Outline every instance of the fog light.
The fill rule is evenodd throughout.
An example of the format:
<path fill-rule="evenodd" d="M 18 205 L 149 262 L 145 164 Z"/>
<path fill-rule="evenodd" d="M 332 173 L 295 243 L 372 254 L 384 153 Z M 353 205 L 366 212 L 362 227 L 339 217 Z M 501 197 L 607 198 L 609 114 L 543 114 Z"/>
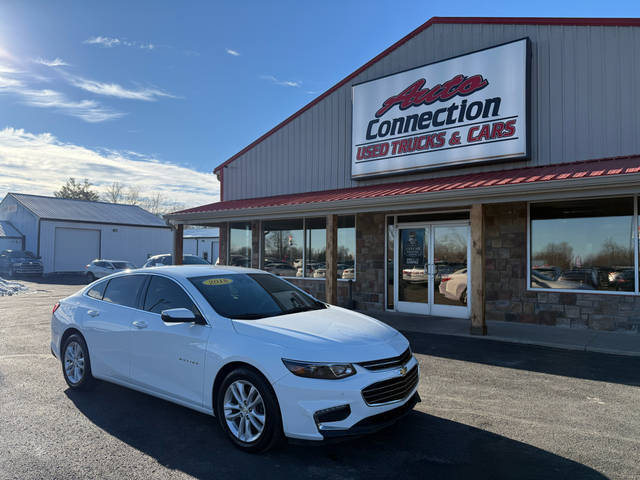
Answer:
<path fill-rule="evenodd" d="M 314 413 L 314 420 L 319 427 L 321 423 L 334 422 L 345 420 L 351 413 L 350 405 L 346 405 L 338 406 L 320 410 Z"/>

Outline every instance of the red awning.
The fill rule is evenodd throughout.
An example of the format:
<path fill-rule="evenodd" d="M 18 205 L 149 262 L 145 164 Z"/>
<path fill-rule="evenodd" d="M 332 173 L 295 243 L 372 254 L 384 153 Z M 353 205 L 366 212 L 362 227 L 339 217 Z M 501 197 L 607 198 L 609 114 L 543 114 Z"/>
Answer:
<path fill-rule="evenodd" d="M 526 184 L 608 176 L 619 176 L 640 173 L 640 155 L 560 164 L 549 166 L 533 167 L 468 174 L 411 181 L 407 181 L 333 190 L 311 192 L 218 202 L 183 210 L 173 214 L 181 214 L 215 212 L 270 207 L 276 207 L 360 199 L 391 197 L 433 192 L 454 191 L 511 185 Z"/>

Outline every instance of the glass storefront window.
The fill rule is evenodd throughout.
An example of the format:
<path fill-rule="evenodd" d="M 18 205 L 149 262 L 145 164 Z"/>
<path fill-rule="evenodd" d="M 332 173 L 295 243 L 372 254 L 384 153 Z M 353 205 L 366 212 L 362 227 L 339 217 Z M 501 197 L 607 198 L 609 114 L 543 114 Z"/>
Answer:
<path fill-rule="evenodd" d="M 304 241 L 303 219 L 287 219 L 285 220 L 275 220 L 263 222 L 263 263 L 262 268 L 267 271 L 279 276 L 290 277 L 296 277 L 299 268 L 302 268 Z"/>
<path fill-rule="evenodd" d="M 340 216 L 338 219 L 338 233 L 337 256 L 337 272 L 338 278 L 347 279 L 355 279 L 355 264 L 356 246 L 355 223 L 355 216 Z"/>
<path fill-rule="evenodd" d="M 304 275 L 300 267 L 296 276 L 302 276 L 316 278 L 324 278 L 326 271 L 326 217 L 319 218 L 309 218 L 305 220 L 306 234 L 306 249 L 305 256 L 306 265 Z"/>
<path fill-rule="evenodd" d="M 231 223 L 229 227 L 230 246 L 229 253 L 229 265 L 235 266 L 250 267 L 252 266 L 252 233 L 251 224 L 248 222 L 242 222 L 238 223 Z"/>
<path fill-rule="evenodd" d="M 532 288 L 635 292 L 633 197 L 603 199 L 531 204 L 530 209 L 531 256 L 530 263 Z"/>

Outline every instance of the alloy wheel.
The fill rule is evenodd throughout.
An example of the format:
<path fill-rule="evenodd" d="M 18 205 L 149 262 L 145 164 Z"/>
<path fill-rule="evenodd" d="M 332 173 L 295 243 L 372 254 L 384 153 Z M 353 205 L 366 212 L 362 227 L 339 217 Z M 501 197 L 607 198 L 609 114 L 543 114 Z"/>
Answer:
<path fill-rule="evenodd" d="M 257 440 L 262 434 L 265 428 L 266 411 L 264 401 L 257 388 L 247 380 L 237 380 L 229 385 L 225 392 L 223 401 L 224 413 L 224 417 L 227 425 L 232 434 L 239 440 L 246 443 L 251 443 Z"/>
<path fill-rule="evenodd" d="M 64 356 L 64 366 L 67 377 L 72 384 L 77 384 L 83 379 L 85 372 L 85 353 L 82 346 L 77 341 L 72 341 L 67 344 Z"/>

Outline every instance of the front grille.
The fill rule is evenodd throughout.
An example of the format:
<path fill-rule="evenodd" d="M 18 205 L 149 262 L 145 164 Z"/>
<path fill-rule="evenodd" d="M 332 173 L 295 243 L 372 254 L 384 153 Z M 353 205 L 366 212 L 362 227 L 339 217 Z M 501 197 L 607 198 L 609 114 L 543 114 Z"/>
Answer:
<path fill-rule="evenodd" d="M 408 347 L 407 350 L 400 355 L 400 356 L 371 361 L 363 362 L 356 364 L 358 365 L 372 371 L 382 370 L 402 367 L 404 365 L 410 361 L 412 353 Z"/>
<path fill-rule="evenodd" d="M 32 273 L 41 273 L 43 269 L 43 268 L 41 264 L 22 264 L 22 265 L 15 267 L 14 268 L 14 272 L 17 273 L 21 273 L 25 274 Z"/>
<path fill-rule="evenodd" d="M 375 383 L 363 389 L 362 394 L 364 400 L 368 405 L 372 406 L 400 400 L 404 399 L 418 385 L 418 367 L 416 364 L 405 376 L 399 377 L 395 377 L 390 379 Z"/>

